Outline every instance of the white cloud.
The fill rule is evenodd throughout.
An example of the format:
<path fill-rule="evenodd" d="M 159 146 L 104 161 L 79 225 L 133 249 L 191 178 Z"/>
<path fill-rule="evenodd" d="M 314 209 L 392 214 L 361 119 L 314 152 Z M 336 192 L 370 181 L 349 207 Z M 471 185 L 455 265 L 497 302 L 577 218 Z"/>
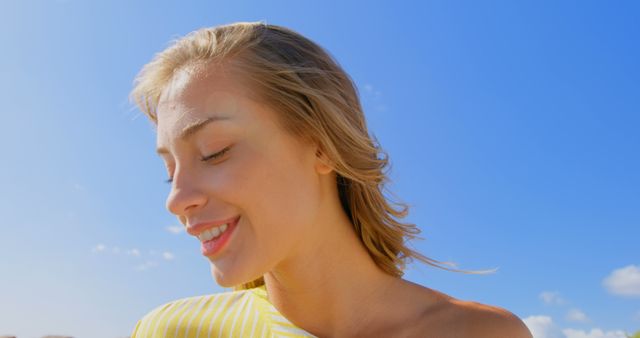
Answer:
<path fill-rule="evenodd" d="M 561 305 L 566 303 L 566 301 L 562 298 L 560 296 L 559 292 L 545 291 L 540 293 L 539 297 L 545 304 L 554 305 Z"/>
<path fill-rule="evenodd" d="M 95 253 L 96 252 L 100 252 L 105 251 L 106 247 L 104 244 L 100 244 L 96 245 L 94 248 L 93 247 L 91 251 Z"/>
<path fill-rule="evenodd" d="M 140 256 L 140 251 L 138 249 L 134 248 L 135 249 L 127 250 L 126 253 L 127 255 Z"/>
<path fill-rule="evenodd" d="M 368 83 L 366 83 L 363 87 L 365 91 L 366 96 L 362 98 L 367 101 L 371 100 L 374 107 L 377 111 L 386 111 L 387 107 L 386 105 L 382 103 L 380 99 L 382 94 L 380 90 L 378 90 L 372 85 Z"/>
<path fill-rule="evenodd" d="M 149 269 L 157 266 L 158 264 L 157 262 L 153 261 L 148 261 L 135 267 L 136 270 L 141 271 Z"/>
<path fill-rule="evenodd" d="M 621 330 L 607 331 L 606 332 L 599 328 L 593 328 L 589 331 L 579 330 L 569 328 L 560 330 L 555 324 L 550 316 L 540 315 L 536 316 L 530 316 L 522 320 L 527 326 L 531 332 L 534 338 L 628 338 L 625 332 Z"/>
<path fill-rule="evenodd" d="M 179 234 L 183 232 L 184 231 L 184 227 L 183 226 L 175 225 L 173 226 L 168 226 L 164 228 L 169 232 L 173 233 L 174 234 Z"/>
<path fill-rule="evenodd" d="M 91 250 L 93 253 L 100 252 L 110 253 L 115 254 L 119 254 L 123 252 L 127 255 L 139 257 L 141 256 L 141 254 L 140 250 L 136 248 L 130 249 L 122 249 L 116 246 L 111 248 L 111 250 L 109 250 L 107 246 L 101 243 L 94 246 Z"/>
<path fill-rule="evenodd" d="M 542 315 L 538 316 L 530 316 L 523 319 L 523 323 L 524 322 L 531 332 L 534 338 L 561 338 L 560 332 L 556 327 L 551 317 Z"/>
<path fill-rule="evenodd" d="M 92 252 L 102 252 L 115 255 L 123 253 L 129 256 L 142 257 L 147 255 L 143 254 L 138 248 L 126 249 L 122 249 L 116 246 L 109 248 L 103 244 L 99 244 L 92 248 Z M 149 256 L 161 256 L 162 259 L 168 261 L 174 260 L 176 258 L 175 254 L 169 251 L 164 251 L 148 250 Z M 146 270 L 158 266 L 159 264 L 157 260 L 147 260 L 146 262 L 135 266 L 135 270 Z M 159 259 L 160 257 L 155 258 Z"/>
<path fill-rule="evenodd" d="M 580 309 L 575 308 L 570 310 L 569 310 L 566 316 L 567 321 L 580 322 L 588 322 L 589 320 L 585 313 L 580 310 Z"/>
<path fill-rule="evenodd" d="M 566 329 L 562 330 L 566 338 L 626 338 L 628 337 L 624 331 L 619 330 L 613 331 L 609 331 L 605 332 L 598 328 L 595 328 L 588 332 L 581 330 L 570 329 Z"/>
<path fill-rule="evenodd" d="M 640 296 L 640 267 L 634 265 L 631 265 L 615 270 L 603 280 L 604 287 L 611 293 L 616 295 L 634 297 Z"/>

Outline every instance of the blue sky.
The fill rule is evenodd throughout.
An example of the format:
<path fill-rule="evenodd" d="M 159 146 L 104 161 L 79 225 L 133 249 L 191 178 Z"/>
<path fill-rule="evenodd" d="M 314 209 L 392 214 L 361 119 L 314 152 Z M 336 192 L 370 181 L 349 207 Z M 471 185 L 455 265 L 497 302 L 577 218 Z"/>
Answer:
<path fill-rule="evenodd" d="M 413 208 L 406 220 L 418 225 L 425 240 L 412 242 L 415 248 L 431 258 L 456 262 L 464 270 L 499 268 L 493 275 L 468 275 L 438 270 L 416 262 L 406 272 L 405 278 L 462 299 L 504 307 L 522 318 L 540 338 L 621 337 L 622 333 L 640 330 L 640 155 L 640 49 L 638 42 L 640 5 L 634 1 L 523 1 L 319 2 L 302 5 L 295 1 L 26 1 L 8 0 L 0 13 L 0 103 L 1 198 L 0 247 L 0 333 L 28 337 L 56 334 L 101 338 L 126 337 L 138 319 L 155 306 L 179 298 L 223 291 L 210 276 L 208 260 L 200 254 L 197 240 L 180 231 L 176 219 L 164 208 L 168 187 L 162 161 L 154 154 L 155 134 L 150 124 L 126 99 L 138 70 L 172 40 L 198 28 L 239 21 L 263 20 L 292 28 L 327 48 L 353 78 L 360 92 L 370 130 L 391 157 L 390 190 Z"/>

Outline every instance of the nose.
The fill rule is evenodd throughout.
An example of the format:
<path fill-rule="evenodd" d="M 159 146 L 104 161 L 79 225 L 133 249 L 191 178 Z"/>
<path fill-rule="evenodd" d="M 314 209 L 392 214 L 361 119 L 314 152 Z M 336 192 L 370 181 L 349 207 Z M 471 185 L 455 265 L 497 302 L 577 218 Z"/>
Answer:
<path fill-rule="evenodd" d="M 173 178 L 172 187 L 166 201 L 166 208 L 173 214 L 179 217 L 182 216 L 186 216 L 203 205 L 206 204 L 207 198 L 202 188 L 194 178 L 189 178 L 188 175 L 180 175 L 177 170 Z"/>

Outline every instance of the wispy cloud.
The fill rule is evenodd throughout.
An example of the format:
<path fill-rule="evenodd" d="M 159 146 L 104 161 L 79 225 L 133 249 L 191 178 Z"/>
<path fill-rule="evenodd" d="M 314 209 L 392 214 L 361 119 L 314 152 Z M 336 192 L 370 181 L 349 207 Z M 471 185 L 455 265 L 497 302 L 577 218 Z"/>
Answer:
<path fill-rule="evenodd" d="M 615 270 L 603 280 L 603 284 L 606 290 L 615 295 L 627 297 L 636 297 L 640 296 L 640 267 L 634 265 L 630 265 Z"/>
<path fill-rule="evenodd" d="M 127 255 L 138 256 L 140 256 L 140 251 L 138 249 L 134 248 L 135 249 L 127 250 L 126 253 Z"/>
<path fill-rule="evenodd" d="M 134 268 L 135 270 L 142 271 L 147 270 L 154 267 L 158 266 L 158 263 L 154 261 L 145 261 L 147 262 L 138 265 Z"/>
<path fill-rule="evenodd" d="M 540 293 L 539 297 L 545 304 L 554 305 L 561 305 L 566 304 L 566 301 L 561 297 L 559 292 L 551 291 L 544 291 Z"/>
<path fill-rule="evenodd" d="M 171 233 L 175 234 L 179 234 L 183 232 L 184 232 L 184 227 L 180 225 L 172 225 L 174 226 L 169 226 L 165 227 L 166 230 Z"/>
<path fill-rule="evenodd" d="M 561 334 L 559 330 L 554 323 L 550 316 L 540 315 L 535 315 L 523 319 L 523 321 L 532 333 L 533 337 L 538 338 L 562 338 Z"/>
<path fill-rule="evenodd" d="M 621 330 L 611 331 L 606 332 L 599 328 L 595 328 L 588 332 L 581 330 L 570 329 L 566 329 L 562 330 L 562 331 L 566 338 L 626 338 L 628 337 L 625 332 Z"/>
<path fill-rule="evenodd" d="M 167 261 L 171 261 L 175 259 L 175 254 L 169 251 L 164 251 L 160 252 L 156 250 L 149 250 L 148 254 L 144 254 L 137 248 L 127 249 L 123 249 L 117 246 L 109 247 L 106 245 L 101 243 L 94 246 L 90 251 L 95 254 L 119 255 L 123 253 L 128 256 L 132 256 L 138 259 L 142 258 L 146 260 L 144 263 L 136 265 L 133 269 L 140 271 L 146 270 L 159 266 L 157 259 L 161 259 Z M 157 258 L 150 257 L 146 256 L 154 256 Z"/>
<path fill-rule="evenodd" d="M 98 244 L 92 248 L 91 251 L 92 253 L 101 252 L 105 251 L 106 250 L 106 246 L 103 244 Z"/>
<path fill-rule="evenodd" d="M 123 252 L 128 255 L 140 256 L 139 250 L 135 248 L 130 250 L 122 250 L 120 247 L 116 246 L 110 248 L 104 244 L 100 243 L 96 245 L 91 249 L 92 254 L 93 253 L 102 253 L 106 254 L 108 253 L 117 255 Z"/>
<path fill-rule="evenodd" d="M 579 309 L 575 308 L 569 310 L 566 316 L 567 321 L 580 322 L 587 322 L 590 320 L 589 319 L 585 313 Z"/>
<path fill-rule="evenodd" d="M 568 328 L 560 330 L 553 320 L 552 317 L 544 315 L 535 315 L 523 319 L 523 321 L 527 326 L 531 332 L 534 338 L 628 338 L 625 332 L 621 330 L 606 331 L 606 332 L 599 328 L 593 328 L 589 331 L 579 330 Z"/>
<path fill-rule="evenodd" d="M 162 253 L 162 257 L 166 260 L 173 260 L 175 257 L 173 253 L 166 251 Z"/>
<path fill-rule="evenodd" d="M 377 111 L 386 111 L 387 107 L 381 100 L 381 91 L 377 89 L 370 83 L 366 83 L 363 87 L 364 89 L 364 93 L 363 100 L 370 102 Z"/>

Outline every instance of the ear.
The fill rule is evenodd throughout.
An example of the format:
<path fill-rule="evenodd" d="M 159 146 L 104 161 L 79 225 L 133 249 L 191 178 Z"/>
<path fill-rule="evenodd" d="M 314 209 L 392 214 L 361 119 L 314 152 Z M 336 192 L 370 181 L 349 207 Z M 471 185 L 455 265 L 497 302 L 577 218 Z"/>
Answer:
<path fill-rule="evenodd" d="M 316 150 L 316 162 L 315 167 L 316 171 L 320 174 L 328 174 L 334 170 L 332 161 L 330 161 L 325 152 L 319 147 L 317 147 Z"/>

